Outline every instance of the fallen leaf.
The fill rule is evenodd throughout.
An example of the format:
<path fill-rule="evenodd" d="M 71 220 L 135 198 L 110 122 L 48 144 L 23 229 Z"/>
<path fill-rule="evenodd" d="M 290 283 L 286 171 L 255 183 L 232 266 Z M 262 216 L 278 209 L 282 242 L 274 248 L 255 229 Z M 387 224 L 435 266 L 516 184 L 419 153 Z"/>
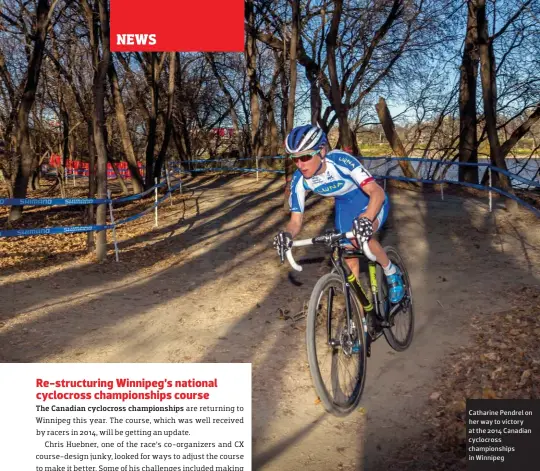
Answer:
<path fill-rule="evenodd" d="M 484 388 L 482 394 L 482 398 L 485 399 L 496 399 L 497 397 L 496 393 L 490 388 Z"/>
<path fill-rule="evenodd" d="M 490 353 L 482 354 L 481 357 L 483 359 L 487 359 L 491 361 L 498 361 L 500 360 L 500 356 L 497 353 L 493 352 L 488 352 Z"/>
<path fill-rule="evenodd" d="M 502 371 L 502 367 L 500 366 L 493 370 L 492 373 L 490 375 L 491 379 L 495 379 L 500 372 Z"/>
<path fill-rule="evenodd" d="M 522 372 L 521 378 L 518 384 L 518 386 L 522 387 L 523 386 L 527 383 L 528 379 L 530 378 L 532 373 L 531 370 L 528 369 Z"/>

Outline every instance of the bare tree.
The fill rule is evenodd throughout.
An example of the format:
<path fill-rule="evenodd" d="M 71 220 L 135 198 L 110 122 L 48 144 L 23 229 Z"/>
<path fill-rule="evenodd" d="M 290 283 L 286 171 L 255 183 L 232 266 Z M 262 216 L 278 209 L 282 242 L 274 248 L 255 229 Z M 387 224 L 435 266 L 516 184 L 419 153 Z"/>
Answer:
<path fill-rule="evenodd" d="M 300 33 L 300 0 L 292 0 L 291 4 L 292 8 L 291 34 L 289 56 L 289 87 L 287 91 L 288 96 L 285 135 L 286 137 L 293 128 L 294 122 L 297 84 L 297 52 Z M 289 210 L 289 201 L 291 190 L 290 186 L 292 179 L 292 175 L 294 170 L 292 161 L 285 157 L 285 182 L 284 205 L 285 210 Z"/>
<path fill-rule="evenodd" d="M 105 134 L 105 89 L 108 69 L 111 58 L 109 35 L 109 16 L 106 0 L 96 0 L 95 4 L 91 5 L 88 0 L 81 0 L 85 12 L 90 34 L 90 44 L 92 52 L 94 67 L 93 98 L 94 102 L 94 110 L 92 118 L 93 130 L 93 135 L 97 156 L 96 174 L 97 178 L 97 198 L 107 199 L 107 164 L 108 160 L 107 145 Z M 105 230 L 100 230 L 97 235 L 96 242 L 96 256 L 98 261 L 103 261 L 106 257 L 107 234 Z M 106 225 L 106 205 L 102 204 L 97 207 L 96 214 L 96 225 Z"/>
<path fill-rule="evenodd" d="M 533 0 L 526 0 L 505 23 L 497 33 L 489 35 L 485 0 L 477 0 L 476 9 L 480 63 L 482 89 L 486 127 L 490 148 L 490 157 L 492 164 L 506 171 L 507 167 L 504 153 L 499 140 L 496 111 L 498 102 L 496 76 L 497 78 L 497 68 L 493 43 L 495 39 L 503 34 L 512 23 L 516 20 Z M 514 192 L 510 180 L 505 174 L 497 172 L 494 176 L 494 184 L 513 196 Z M 513 212 L 517 209 L 517 203 L 512 199 L 507 199 L 506 204 L 508 209 Z M 511 142 L 505 147 L 506 153 Z"/>
<path fill-rule="evenodd" d="M 467 25 L 460 75 L 460 93 L 459 98 L 460 120 L 459 162 L 474 164 L 478 162 L 477 110 L 476 93 L 479 58 L 478 53 L 478 35 L 475 0 L 467 0 Z M 459 166 L 459 181 L 478 183 L 478 167 L 471 165 Z"/>
<path fill-rule="evenodd" d="M 33 151 L 30 142 L 29 114 L 34 104 L 41 71 L 41 64 L 44 53 L 48 30 L 56 4 L 58 0 L 54 0 L 50 5 L 48 0 L 38 0 L 35 19 L 36 25 L 32 43 L 32 51 L 30 55 L 22 95 L 20 100 L 17 114 L 16 135 L 16 145 L 17 151 L 20 156 L 20 164 L 17 170 L 13 193 L 16 198 L 25 198 L 28 188 L 29 179 L 37 163 L 36 156 Z M 15 221 L 22 217 L 23 206 L 12 206 L 9 216 L 9 221 Z"/>
<path fill-rule="evenodd" d="M 142 192 L 144 187 L 143 181 L 140 173 L 129 130 L 124 103 L 120 87 L 117 73 L 113 58 L 111 56 L 108 72 L 109 79 L 114 100 L 114 106 L 116 113 L 116 117 L 119 129 L 121 135 L 122 143 L 132 180 L 133 193 L 138 193 Z"/>
<path fill-rule="evenodd" d="M 162 167 L 166 159 L 166 156 L 172 132 L 172 118 L 174 106 L 175 76 L 175 65 L 176 53 L 172 52 L 168 54 L 169 56 L 169 82 L 167 96 L 167 109 L 164 118 L 165 126 L 164 135 L 160 151 L 156 160 L 155 169 L 155 173 L 156 177 L 160 178 Z"/>
<path fill-rule="evenodd" d="M 387 139 L 396 155 L 400 157 L 409 157 L 396 131 L 394 123 L 387 106 L 385 100 L 381 97 L 376 108 L 379 118 Z M 417 178 L 417 175 L 410 162 L 400 160 L 399 164 L 405 177 L 410 178 Z"/>

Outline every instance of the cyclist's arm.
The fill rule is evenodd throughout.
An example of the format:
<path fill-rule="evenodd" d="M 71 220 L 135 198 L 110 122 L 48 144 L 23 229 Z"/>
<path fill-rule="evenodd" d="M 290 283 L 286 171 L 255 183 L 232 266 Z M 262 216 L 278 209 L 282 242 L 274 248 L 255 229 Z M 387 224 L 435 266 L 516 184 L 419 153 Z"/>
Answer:
<path fill-rule="evenodd" d="M 376 181 L 371 181 L 363 186 L 362 189 L 369 197 L 368 205 L 364 213 L 359 216 L 364 216 L 368 218 L 373 222 L 376 218 L 385 200 L 385 193 L 382 187 L 375 182 Z"/>
<path fill-rule="evenodd" d="M 301 229 L 302 225 L 303 217 L 303 213 L 299 212 L 293 212 L 292 211 L 290 220 L 285 229 L 285 231 L 291 233 L 291 234 L 293 238 L 297 236 Z"/>

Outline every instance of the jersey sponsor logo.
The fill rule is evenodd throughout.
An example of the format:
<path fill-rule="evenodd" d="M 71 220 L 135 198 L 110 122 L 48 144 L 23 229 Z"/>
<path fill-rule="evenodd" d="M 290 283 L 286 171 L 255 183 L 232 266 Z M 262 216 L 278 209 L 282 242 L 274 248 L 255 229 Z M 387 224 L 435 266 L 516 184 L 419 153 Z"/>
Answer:
<path fill-rule="evenodd" d="M 319 194 L 327 194 L 335 192 L 339 190 L 344 187 L 345 183 L 344 181 L 336 181 L 338 182 L 327 183 L 319 186 L 315 188 L 314 189 L 313 191 Z"/>
<path fill-rule="evenodd" d="M 347 156 L 339 156 L 337 160 L 340 163 L 351 169 L 356 168 L 358 165 L 358 163 L 354 160 L 351 158 Z"/>

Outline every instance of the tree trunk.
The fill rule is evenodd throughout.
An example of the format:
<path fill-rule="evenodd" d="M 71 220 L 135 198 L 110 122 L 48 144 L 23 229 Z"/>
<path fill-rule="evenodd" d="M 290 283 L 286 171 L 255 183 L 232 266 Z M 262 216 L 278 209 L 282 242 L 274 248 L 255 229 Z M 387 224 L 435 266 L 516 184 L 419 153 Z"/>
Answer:
<path fill-rule="evenodd" d="M 488 33 L 488 24 L 486 14 L 486 0 L 477 0 L 477 23 L 479 43 L 480 63 L 482 90 L 487 133 L 490 146 L 490 159 L 492 164 L 504 170 L 507 170 L 506 162 L 501 152 L 500 142 L 497 131 L 496 108 L 497 104 L 496 71 L 495 58 L 493 49 L 493 45 Z M 497 186 L 508 193 L 514 195 L 508 176 L 496 172 L 492 172 L 493 186 Z M 517 204 L 515 200 L 508 198 L 506 201 L 506 207 L 511 212 L 517 211 Z"/>
<path fill-rule="evenodd" d="M 277 156 L 279 151 L 279 133 L 277 124 L 275 119 L 275 115 L 273 106 L 270 106 L 268 110 L 268 131 L 270 138 L 270 156 Z M 272 167 L 276 165 L 276 161 L 274 158 L 271 162 Z"/>
<path fill-rule="evenodd" d="M 131 138 L 128 127 L 123 100 L 121 93 L 117 73 L 111 56 L 108 72 L 109 79 L 114 100 L 114 105 L 116 113 L 117 122 L 119 127 L 122 143 L 131 177 L 133 193 L 142 193 L 144 184 L 140 173 Z"/>
<path fill-rule="evenodd" d="M 306 75 L 310 84 L 310 98 L 311 120 L 311 125 L 317 126 L 321 118 L 322 102 L 320 91 L 320 88 L 317 77 L 317 71 L 310 67 L 306 67 Z"/>
<path fill-rule="evenodd" d="M 361 155 L 348 121 L 348 111 L 342 102 L 342 97 L 336 62 L 336 55 L 337 39 L 341 17 L 343 4 L 343 0 L 334 0 L 334 10 L 329 31 L 326 40 L 328 67 L 331 90 L 331 104 L 337 116 L 339 131 L 339 141 L 343 150 L 357 156 Z"/>
<path fill-rule="evenodd" d="M 540 120 L 540 103 L 538 103 L 534 111 L 519 127 L 515 129 L 507 140 L 502 144 L 501 148 L 501 152 L 502 158 L 506 158 L 511 149 L 517 144 L 522 137 L 530 131 L 532 127 L 536 122 Z M 536 140 L 533 134 L 533 140 L 535 149 L 537 147 Z"/>
<path fill-rule="evenodd" d="M 287 58 L 286 47 L 285 32 L 283 32 L 283 51 L 275 51 L 275 55 L 276 61 L 279 61 L 281 66 L 280 69 L 281 78 L 280 82 L 281 88 L 281 95 L 280 122 L 283 140 L 287 137 L 287 118 L 288 96 L 288 85 L 285 66 L 286 56 Z"/>
<path fill-rule="evenodd" d="M 93 125 L 93 121 L 91 118 L 87 121 L 88 135 L 89 170 L 88 198 L 93 199 L 96 193 L 96 161 Z M 86 225 L 94 225 L 94 217 L 95 209 L 94 205 L 87 205 L 86 212 Z M 94 232 L 91 231 L 87 233 L 87 249 L 89 253 L 95 249 L 95 241 Z"/>
<path fill-rule="evenodd" d="M 29 179 L 32 174 L 36 160 L 30 143 L 29 122 L 29 115 L 35 101 L 35 97 L 39 81 L 42 61 L 50 19 L 49 14 L 50 8 L 48 0 L 39 0 L 37 6 L 36 31 L 33 48 L 29 61 L 26 81 L 18 112 L 17 119 L 16 141 L 19 153 L 21 157 L 20 162 L 15 181 L 14 190 L 14 198 L 25 198 L 27 193 Z M 10 221 L 15 221 L 22 218 L 23 206 L 12 206 L 10 211 L 9 218 Z"/>
<path fill-rule="evenodd" d="M 391 116 L 384 98 L 380 96 L 379 102 L 376 106 L 377 113 L 387 139 L 391 146 L 394 153 L 399 157 L 407 157 L 406 151 L 397 133 Z M 398 162 L 404 176 L 408 178 L 418 178 L 416 172 L 409 161 L 400 160 Z M 420 182 L 413 182 L 418 186 L 422 186 Z"/>
<path fill-rule="evenodd" d="M 107 0 L 98 0 L 99 16 L 101 28 L 102 56 L 94 75 L 94 83 L 93 87 L 94 105 L 93 126 L 95 146 L 97 153 L 97 198 L 107 199 L 107 149 L 104 129 L 105 123 L 105 88 L 108 68 L 111 58 L 109 38 L 109 22 L 107 6 Z M 99 263 L 105 260 L 107 251 L 107 234 L 105 230 L 100 230 L 97 235 L 96 248 L 96 256 Z M 96 225 L 106 225 L 106 211 L 107 207 L 104 203 L 97 206 L 96 215 Z M 97 40 L 95 46 L 99 47 Z"/>
<path fill-rule="evenodd" d="M 170 52 L 169 77 L 168 99 L 165 123 L 165 129 L 163 142 L 155 165 L 155 174 L 159 180 L 163 165 L 166 159 L 165 159 L 172 131 L 172 120 L 174 99 L 175 83 L 175 66 L 176 52 Z"/>
<path fill-rule="evenodd" d="M 122 176 L 118 170 L 116 163 L 113 160 L 110 155 L 109 153 L 108 156 L 108 162 L 111 166 L 115 174 L 117 181 L 122 189 L 123 196 L 124 195 L 128 195 L 129 191 L 125 182 Z"/>
<path fill-rule="evenodd" d="M 226 97 L 229 108 L 229 112 L 231 116 L 231 120 L 232 124 L 235 134 L 239 134 L 239 122 L 233 98 L 230 92 L 227 88 L 223 79 L 215 63 L 214 54 L 210 53 L 205 53 L 205 57 L 208 63 L 211 67 L 215 77 L 218 81 L 219 86 L 221 90 Z"/>
<path fill-rule="evenodd" d="M 300 32 L 300 0 L 292 0 L 292 7 L 291 36 L 289 58 L 290 77 L 289 84 L 287 110 L 286 133 L 286 137 L 294 127 L 295 102 L 296 98 L 297 76 L 297 51 Z M 290 211 L 289 202 L 291 191 L 291 187 L 292 176 L 294 172 L 294 166 L 292 160 L 285 156 L 285 180 L 284 211 Z"/>
<path fill-rule="evenodd" d="M 478 54 L 478 37 L 476 13 L 474 6 L 474 0 L 468 0 L 467 28 L 461 68 L 459 104 L 460 120 L 459 161 L 462 163 L 478 163 L 477 113 L 476 92 L 479 59 Z M 460 182 L 478 183 L 478 168 L 475 166 L 459 166 L 458 177 Z"/>
<path fill-rule="evenodd" d="M 69 135 L 69 129 L 70 125 L 69 114 L 66 107 L 65 102 L 62 95 L 59 101 L 62 126 L 63 137 L 62 142 L 62 164 L 65 168 L 68 160 L 70 156 Z"/>
<path fill-rule="evenodd" d="M 145 185 L 147 189 L 154 185 L 154 153 L 156 140 L 157 118 L 159 94 L 159 76 L 158 53 L 152 51 L 151 56 L 151 106 L 149 114 L 149 123 L 147 143 L 146 154 L 146 166 Z"/>
<path fill-rule="evenodd" d="M 251 124 L 251 133 L 250 148 L 251 157 L 258 155 L 260 144 L 260 110 L 258 98 L 257 65 L 257 51 L 255 35 L 253 32 L 249 32 L 247 36 L 245 52 L 250 100 Z M 253 29 L 255 22 L 255 16 L 253 0 L 246 1 L 245 13 L 247 22 Z"/>

